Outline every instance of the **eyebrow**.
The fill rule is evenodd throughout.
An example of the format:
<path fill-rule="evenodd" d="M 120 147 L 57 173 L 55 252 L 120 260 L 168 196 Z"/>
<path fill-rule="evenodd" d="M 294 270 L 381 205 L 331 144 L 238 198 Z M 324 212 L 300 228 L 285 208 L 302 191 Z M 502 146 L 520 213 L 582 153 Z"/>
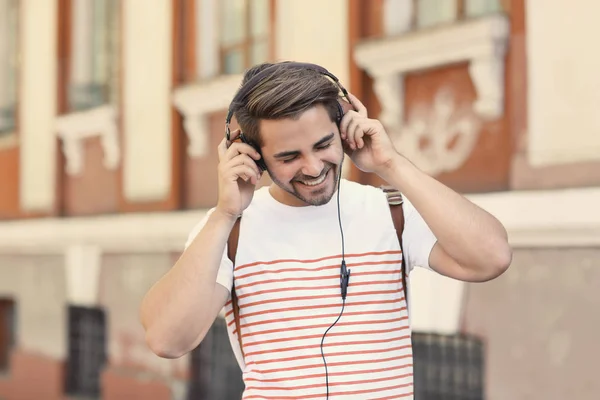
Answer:
<path fill-rule="evenodd" d="M 333 132 L 328 135 L 324 137 L 314 144 L 313 147 L 314 148 L 321 146 L 328 142 L 334 138 L 334 134 Z M 300 154 L 300 151 L 294 150 L 296 151 L 286 151 L 278 153 L 273 156 L 275 158 L 283 158 L 291 156 Z"/>

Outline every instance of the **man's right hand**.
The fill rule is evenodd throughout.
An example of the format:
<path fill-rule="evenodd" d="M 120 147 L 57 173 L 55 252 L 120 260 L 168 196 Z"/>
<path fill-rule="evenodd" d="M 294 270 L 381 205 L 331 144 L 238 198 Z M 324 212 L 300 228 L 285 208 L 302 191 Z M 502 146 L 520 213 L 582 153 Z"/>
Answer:
<path fill-rule="evenodd" d="M 249 205 L 252 199 L 256 185 L 259 181 L 262 174 L 255 161 L 260 159 L 259 153 L 251 146 L 247 144 L 239 142 L 232 142 L 239 136 L 240 130 L 231 131 L 231 142 L 228 142 L 225 137 L 218 147 L 219 161 L 218 171 L 219 189 L 219 196 L 216 211 L 233 218 L 237 218 Z"/>

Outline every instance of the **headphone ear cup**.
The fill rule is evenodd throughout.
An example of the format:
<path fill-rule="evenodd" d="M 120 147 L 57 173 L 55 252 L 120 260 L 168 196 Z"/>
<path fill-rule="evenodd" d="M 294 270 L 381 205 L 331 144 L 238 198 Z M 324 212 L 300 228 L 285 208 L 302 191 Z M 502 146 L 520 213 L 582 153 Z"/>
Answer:
<path fill-rule="evenodd" d="M 258 167 L 261 171 L 266 171 L 267 169 L 266 165 L 264 162 L 263 158 L 262 153 L 260 150 L 259 146 L 254 143 L 246 138 L 243 132 L 240 131 L 240 136 L 239 134 L 240 139 L 243 143 L 247 144 L 254 148 L 260 155 L 262 157 L 258 160 L 255 160 L 255 162 Z"/>
<path fill-rule="evenodd" d="M 336 118 L 336 123 L 338 127 L 339 128 L 344 115 L 344 110 L 339 100 L 335 102 L 336 103 L 338 110 Z"/>

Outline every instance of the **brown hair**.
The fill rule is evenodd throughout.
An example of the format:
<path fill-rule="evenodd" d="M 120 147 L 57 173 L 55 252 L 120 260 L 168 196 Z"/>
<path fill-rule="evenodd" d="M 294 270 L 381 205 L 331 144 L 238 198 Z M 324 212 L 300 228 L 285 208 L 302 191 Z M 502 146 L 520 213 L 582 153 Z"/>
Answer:
<path fill-rule="evenodd" d="M 324 105 L 333 123 L 340 112 L 336 103 L 340 95 L 338 86 L 326 76 L 312 69 L 295 66 L 291 63 L 284 62 L 275 64 L 271 63 L 265 63 L 254 66 L 245 73 L 242 83 L 242 87 L 254 76 L 266 68 L 270 71 L 267 76 L 255 85 L 239 103 L 235 105 L 234 114 L 237 122 L 247 139 L 262 147 L 263 143 L 259 130 L 260 119 L 272 120 L 289 118 L 296 119 L 305 111 L 317 105 Z"/>

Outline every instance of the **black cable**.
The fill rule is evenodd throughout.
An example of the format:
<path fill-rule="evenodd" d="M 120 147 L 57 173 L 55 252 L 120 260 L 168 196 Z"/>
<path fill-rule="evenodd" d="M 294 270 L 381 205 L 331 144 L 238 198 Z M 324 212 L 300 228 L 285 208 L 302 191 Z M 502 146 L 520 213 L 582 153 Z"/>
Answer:
<path fill-rule="evenodd" d="M 343 299 L 343 303 L 341 311 L 335 322 L 327 329 L 322 338 L 321 345 L 321 352 L 324 363 L 326 376 L 326 389 L 327 391 L 326 398 L 327 400 L 329 395 L 328 378 L 327 364 L 326 362 L 323 350 L 323 346 L 325 337 L 328 331 L 338 322 L 342 315 L 345 305 L 345 299 Z"/>
<path fill-rule="evenodd" d="M 323 349 L 323 346 L 326 335 L 331 328 L 333 328 L 340 319 L 343 313 L 345 307 L 346 291 L 347 286 L 349 279 L 350 274 L 350 270 L 346 270 L 345 257 L 344 235 L 341 221 L 340 202 L 340 195 L 341 173 L 342 168 L 340 163 L 340 169 L 338 179 L 337 201 L 338 215 L 338 220 L 340 229 L 342 246 L 342 252 L 341 275 L 343 280 L 345 277 L 346 287 L 341 287 L 343 304 L 339 315 L 332 325 L 326 330 L 322 337 L 321 343 L 320 347 L 325 369 L 326 381 L 326 399 L 329 398 L 328 375 L 327 365 Z"/>

